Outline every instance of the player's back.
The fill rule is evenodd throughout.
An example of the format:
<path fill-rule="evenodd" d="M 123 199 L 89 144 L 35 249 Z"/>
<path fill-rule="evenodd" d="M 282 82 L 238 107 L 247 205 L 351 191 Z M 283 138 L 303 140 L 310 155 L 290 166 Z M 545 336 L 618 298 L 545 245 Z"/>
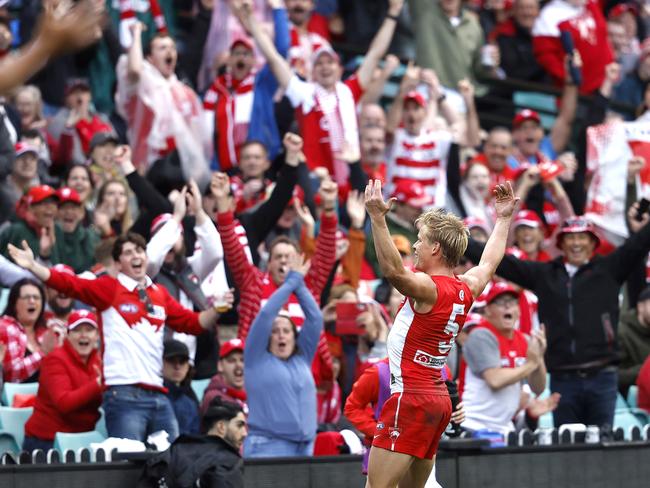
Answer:
<path fill-rule="evenodd" d="M 439 276 L 430 276 L 437 288 L 437 300 L 431 311 L 427 313 L 415 312 L 412 298 L 407 297 L 398 311 L 388 337 L 388 350 L 391 374 L 391 393 L 404 392 L 425 393 L 447 395 L 447 390 L 441 377 L 441 370 L 444 366 L 448 354 L 472 304 L 473 298 L 469 287 L 457 277 Z"/>

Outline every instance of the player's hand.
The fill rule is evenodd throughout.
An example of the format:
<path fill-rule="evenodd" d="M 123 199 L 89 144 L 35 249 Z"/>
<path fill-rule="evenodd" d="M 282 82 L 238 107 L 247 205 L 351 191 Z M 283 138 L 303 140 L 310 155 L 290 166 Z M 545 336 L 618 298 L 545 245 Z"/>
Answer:
<path fill-rule="evenodd" d="M 519 201 L 519 198 L 515 197 L 511 183 L 509 181 L 504 184 L 495 186 L 494 193 L 496 198 L 495 207 L 497 218 L 502 218 L 507 219 L 511 218 Z"/>
<path fill-rule="evenodd" d="M 381 180 L 370 180 L 367 185 L 365 191 L 365 204 L 366 210 L 371 219 L 376 219 L 383 218 L 390 210 L 393 204 L 396 200 L 396 198 L 390 198 L 387 203 L 383 197 L 381 187 Z"/>

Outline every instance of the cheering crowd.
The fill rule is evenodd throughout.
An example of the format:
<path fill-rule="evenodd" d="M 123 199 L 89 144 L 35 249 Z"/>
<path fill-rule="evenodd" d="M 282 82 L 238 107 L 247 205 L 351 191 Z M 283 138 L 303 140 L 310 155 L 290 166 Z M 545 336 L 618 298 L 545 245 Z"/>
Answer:
<path fill-rule="evenodd" d="M 56 432 L 93 431 L 102 407 L 109 436 L 143 441 L 163 429 L 170 441 L 197 442 L 201 433 L 221 438 L 230 458 L 309 455 L 357 452 L 370 445 L 381 407 L 388 397 L 387 336 L 405 299 L 383 275 L 364 201 L 368 180 L 380 181 L 386 198 L 395 199 L 385 222 L 405 268 L 413 268 L 420 228 L 415 221 L 427 209 L 444 209 L 463 218 L 471 239 L 454 272 L 461 274 L 478 262 L 496 221 L 493 189 L 509 180 L 521 204 L 512 220 L 506 255 L 459 332 L 449 342 L 443 377 L 460 399 L 451 421 L 471 433 L 536 427 L 539 417 L 552 411 L 555 424 L 613 425 L 617 394 L 638 386 L 638 406 L 650 410 L 650 287 L 646 287 L 649 251 L 650 147 L 650 6 L 637 1 L 539 0 L 382 0 L 236 0 L 83 2 L 73 8 L 61 1 L 0 0 L 0 72 L 0 160 L 0 278 L 6 302 L 0 321 L 0 355 L 4 383 L 39 382 L 37 397 L 14 400 L 35 410 L 25 426 L 25 450 L 52 448 Z M 505 89 L 490 80 L 517 80 L 557 88 L 552 119 L 524 105 L 515 111 L 492 102 Z M 69 32 L 82 8 L 91 33 L 73 45 Z M 189 385 L 196 379 L 211 380 L 201 399 Z M 495 112 L 511 122 L 497 126 L 483 116 Z"/>

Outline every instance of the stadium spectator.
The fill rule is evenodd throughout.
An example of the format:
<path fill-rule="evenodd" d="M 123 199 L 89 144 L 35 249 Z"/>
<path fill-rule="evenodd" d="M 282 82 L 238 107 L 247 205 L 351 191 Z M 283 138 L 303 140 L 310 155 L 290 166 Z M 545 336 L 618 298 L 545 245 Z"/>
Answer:
<path fill-rule="evenodd" d="M 86 153 L 88 156 L 86 163 L 90 170 L 92 177 L 93 187 L 99 188 L 107 181 L 113 179 L 119 179 L 123 178 L 115 159 L 116 150 L 119 142 L 117 137 L 114 133 L 107 131 L 99 131 L 92 136 Z"/>
<path fill-rule="evenodd" d="M 86 157 L 93 149 L 92 141 L 96 134 L 102 132 L 112 132 L 112 127 L 107 117 L 96 112 L 92 105 L 92 97 L 88 80 L 81 78 L 72 78 L 67 80 L 65 90 L 65 101 L 66 107 L 61 109 L 48 123 L 48 131 L 57 143 L 57 161 L 63 164 L 74 163 L 86 163 Z"/>
<path fill-rule="evenodd" d="M 360 128 L 360 151 L 362 168 L 369 179 L 378 179 L 385 183 L 387 174 L 386 159 L 386 133 L 383 127 L 372 125 Z"/>
<path fill-rule="evenodd" d="M 45 292 L 41 284 L 32 278 L 23 278 L 14 283 L 10 290 L 6 307 L 0 319 L 0 341 L 7 346 L 3 364 L 3 374 L 5 382 L 32 382 L 37 381 L 42 360 L 59 344 L 55 332 L 46 327 L 44 317 Z"/>
<path fill-rule="evenodd" d="M 25 192 L 33 186 L 39 185 L 38 168 L 38 152 L 36 148 L 24 142 L 18 142 L 15 146 L 15 158 L 9 174 L 4 178 L 0 184 L 0 221 L 11 220 L 11 216 L 15 214 L 17 204 Z"/>
<path fill-rule="evenodd" d="M 557 245 L 562 252 L 560 257 L 545 263 L 525 261 L 506 254 L 497 271 L 499 276 L 533 292 L 539 298 L 539 319 L 546 327 L 548 346 L 545 359 L 551 380 L 550 389 L 562 395 L 559 406 L 553 413 L 556 427 L 566 423 L 583 423 L 589 425 L 613 425 L 618 379 L 615 365 L 619 360 L 616 333 L 619 316 L 619 290 L 634 268 L 644 260 L 650 248 L 650 226 L 645 225 L 650 217 L 645 215 L 642 222 L 630 222 L 630 227 L 639 231 L 626 240 L 624 244 L 605 257 L 594 255 L 599 239 L 592 224 L 585 217 L 574 217 L 564 222 L 557 236 Z M 470 241 L 466 255 L 474 262 L 481 256 L 482 245 Z"/>
<path fill-rule="evenodd" d="M 498 24 L 489 35 L 489 39 L 498 46 L 500 57 L 499 67 L 504 71 L 507 77 L 534 82 L 546 82 L 547 74 L 534 58 L 532 32 L 533 26 L 539 14 L 539 0 L 514 0 L 512 7 L 512 16 L 503 22 Z"/>
<path fill-rule="evenodd" d="M 78 274 L 91 268 L 95 263 L 94 253 L 99 237 L 95 230 L 84 226 L 83 221 L 85 213 L 82 200 L 79 195 L 74 189 L 67 187 L 61 187 L 57 192 L 59 202 L 57 222 L 55 229 L 55 241 L 60 258 L 60 262 L 69 265 Z M 41 251 L 43 248 L 44 238 L 41 236 Z"/>
<path fill-rule="evenodd" d="M 513 427 L 512 420 L 519 410 L 523 384 L 526 380 L 534 394 L 539 395 L 544 391 L 546 384 L 546 370 L 543 357 L 546 347 L 546 339 L 542 328 L 528 338 L 516 328 L 519 318 L 519 291 L 505 283 L 494 283 L 486 296 L 485 320 L 473 327 L 463 346 L 463 354 L 466 364 L 463 381 L 464 389 L 462 398 L 466 408 L 466 420 L 463 427 L 470 430 L 488 429 L 504 432 Z"/>
<path fill-rule="evenodd" d="M 146 273 L 147 261 L 144 238 L 136 234 L 126 234 L 115 241 L 112 252 L 119 273 L 116 278 L 106 274 L 96 279 L 78 278 L 46 267 L 36 261 L 32 252 L 28 247 L 20 249 L 10 245 L 9 250 L 17 264 L 30 271 L 49 286 L 57 289 L 96 308 L 101 315 L 105 389 L 103 406 L 106 414 L 106 424 L 109 435 L 144 441 L 150 433 L 165 429 L 171 441 L 178 436 L 178 426 L 170 402 L 164 394 L 162 374 L 163 325 L 179 331 L 198 334 L 214 326 L 218 313 L 213 308 L 199 313 L 189 311 L 176 302 L 163 287 L 154 285 Z"/>
<path fill-rule="evenodd" d="M 247 398 L 244 386 L 244 342 L 240 339 L 235 338 L 228 341 L 221 345 L 218 366 L 218 374 L 213 377 L 205 391 L 201 404 L 200 412 L 202 416 L 207 412 L 214 398 L 219 397 L 223 400 L 239 404 L 247 411 L 246 402 Z"/>
<path fill-rule="evenodd" d="M 638 295 L 636 306 L 621 313 L 621 317 L 618 329 L 618 337 L 621 349 L 621 358 L 618 372 L 619 376 L 618 383 L 619 390 L 626 396 L 629 387 L 637 383 L 637 378 L 642 365 L 650 355 L 650 288 L 646 288 Z"/>
<path fill-rule="evenodd" d="M 553 79 L 557 85 L 563 85 L 567 77 L 565 54 L 561 40 L 562 33 L 567 33 L 571 38 L 576 51 L 585 63 L 581 68 L 582 83 L 579 88 L 581 94 L 591 94 L 600 87 L 605 78 L 605 66 L 615 59 L 607 37 L 607 26 L 598 1 L 594 0 L 552 0 L 543 7 L 533 27 L 533 49 L 537 61 Z"/>
<path fill-rule="evenodd" d="M 73 310 L 75 304 L 73 299 L 53 288 L 46 287 L 47 308 L 44 315 L 45 322 L 47 327 L 54 330 L 57 334 L 65 336 L 67 329 L 67 324 L 68 318 Z M 74 270 L 69 266 L 65 264 L 57 264 L 52 267 L 57 270 L 71 275 L 75 275 Z"/>
<path fill-rule="evenodd" d="M 514 242 L 519 249 L 525 253 L 526 259 L 534 261 L 546 262 L 551 260 L 551 256 L 543 250 L 541 248 L 544 241 L 544 225 L 539 216 L 534 212 L 530 210 L 522 210 L 517 213 L 513 222 Z"/>
<path fill-rule="evenodd" d="M 35 449 L 46 451 L 53 447 L 54 439 L 57 432 L 71 433 L 92 431 L 100 417 L 99 408 L 102 402 L 103 383 L 101 369 L 101 357 L 97 349 L 99 337 L 97 318 L 94 313 L 82 309 L 71 314 L 67 322 L 68 335 L 63 345 L 50 354 L 42 361 L 39 386 L 33 413 L 25 425 L 25 437 L 22 448 L 30 453 Z"/>
<path fill-rule="evenodd" d="M 619 18 L 612 18 L 610 14 L 607 23 L 607 28 L 608 36 L 615 54 L 615 60 L 621 67 L 621 72 L 624 77 L 633 71 L 639 59 L 641 49 L 637 39 L 632 39 L 626 31 L 626 26 L 621 22 Z"/>
<path fill-rule="evenodd" d="M 213 178 L 212 192 L 215 196 L 217 205 L 217 222 L 223 245 L 225 258 L 233 275 L 235 284 L 240 293 L 239 321 L 238 336 L 245 341 L 251 324 L 260 309 L 262 301 L 268 299 L 283 282 L 288 271 L 287 265 L 298 255 L 298 245 L 293 241 L 285 237 L 278 237 L 269 248 L 269 260 L 266 273 L 255 267 L 248 259 L 235 230 L 238 224 L 232 213 L 228 199 L 228 179 L 225 174 L 219 173 Z M 321 182 L 320 192 L 323 209 L 320 221 L 320 229 L 309 273 L 305 278 L 308 288 L 315 297 L 320 297 L 335 261 L 335 235 L 337 220 L 335 209 L 337 194 L 337 185 L 332 181 Z M 324 334 L 319 344 L 317 359 L 314 370 L 320 376 L 317 381 L 331 381 L 331 360 Z M 303 312 L 295 296 L 291 295 L 287 309 L 292 319 L 297 325 L 301 325 L 304 319 Z"/>
<path fill-rule="evenodd" d="M 316 388 L 310 369 L 323 328 L 323 318 L 316 302 L 305 282 L 305 277 L 309 264 L 300 264 L 298 255 L 294 254 L 287 264 L 289 270 L 283 283 L 272 295 L 256 317 L 247 336 L 244 353 L 244 374 L 250 411 L 249 420 L 249 433 L 244 446 L 244 457 L 303 456 L 312 456 L 317 424 Z M 296 324 L 289 315 L 281 311 L 294 292 L 305 315 L 304 322 L 299 333 Z"/>
<path fill-rule="evenodd" d="M 290 46 L 288 54 L 288 61 L 294 71 L 305 79 L 310 79 L 312 71 L 312 55 L 322 47 L 330 46 L 330 36 L 327 18 L 313 11 L 316 7 L 314 0 L 287 0 L 286 5 L 288 15 L 291 22 L 290 35 Z"/>
<path fill-rule="evenodd" d="M 127 54 L 121 57 L 116 68 L 118 82 L 116 97 L 117 112 L 128 122 L 128 133 L 133 151 L 133 160 L 143 173 L 157 160 L 177 150 L 186 177 L 192 177 L 203 182 L 208 169 L 207 156 L 211 153 L 209 135 L 204 127 L 201 103 L 197 96 L 191 89 L 180 82 L 174 73 L 178 55 L 175 42 L 168 33 L 160 33 L 153 37 L 143 55 L 141 36 L 144 28 L 142 23 L 134 22 L 130 28 L 133 39 Z"/>
<path fill-rule="evenodd" d="M 112 179 L 107 181 L 98 189 L 97 203 L 93 215 L 94 225 L 103 238 L 123 235 L 130 229 L 133 222 L 129 205 L 129 189 L 126 183 L 121 179 Z"/>
<path fill-rule="evenodd" d="M 491 191 L 490 170 L 484 165 L 470 162 L 468 166 L 462 174 L 462 180 L 456 192 L 450 189 L 447 204 L 448 208 L 456 209 L 455 213 L 461 216 L 481 219 L 485 224 L 493 222 L 494 217 L 491 213 L 491 208 L 488 204 L 491 198 L 490 189 Z"/>
<path fill-rule="evenodd" d="M 170 401 L 177 421 L 180 434 L 199 434 L 200 423 L 198 407 L 198 400 L 191 386 L 193 369 L 190 363 L 189 350 L 185 344 L 177 340 L 172 339 L 164 342 L 163 349 L 163 362 L 162 373 L 164 380 L 164 386 L 167 390 L 166 394 Z"/>
<path fill-rule="evenodd" d="M 279 54 L 266 34 L 262 31 L 258 22 L 252 14 L 249 3 L 239 0 L 235 3 L 234 11 L 244 26 L 253 36 L 258 46 L 266 58 L 282 89 L 286 91 L 286 95 L 297 110 L 297 117 L 301 135 L 305 141 L 304 148 L 307 164 L 310 169 L 325 167 L 339 185 L 347 182 L 349 171 L 348 166 L 342 159 L 342 154 L 349 149 L 358 152 L 358 130 L 356 112 L 357 103 L 370 82 L 375 68 L 387 49 L 395 29 L 397 16 L 401 11 L 404 0 L 389 0 L 389 11 L 388 16 L 377 33 L 356 74 L 344 83 L 340 82 L 341 72 L 339 56 L 331 47 L 323 46 L 312 55 L 313 69 L 313 82 L 305 82 L 299 79 L 285 59 Z"/>
<path fill-rule="evenodd" d="M 142 488 L 156 488 L 164 484 L 170 486 L 198 486 L 240 488 L 244 488 L 243 470 L 244 466 L 240 451 L 247 434 L 246 416 L 239 404 L 222 401 L 219 397 L 210 406 L 203 421 L 203 431 L 206 435 L 181 435 L 168 450 L 149 460 L 137 485 Z"/>
<path fill-rule="evenodd" d="M 16 92 L 14 99 L 14 104 L 20 116 L 21 124 L 21 130 L 35 129 L 40 130 L 44 130 L 48 123 L 43 113 L 43 102 L 40 90 L 35 85 L 27 85 L 19 88 Z"/>
<path fill-rule="evenodd" d="M 474 85 L 478 96 L 485 94 L 485 87 L 477 83 L 477 75 L 486 71 L 481 65 L 481 49 L 484 43 L 484 36 L 476 16 L 463 6 L 461 0 L 439 0 L 434 3 L 427 0 L 409 0 L 410 12 L 412 17 L 416 43 L 416 62 L 418 66 L 431 69 L 435 71 L 443 87 L 454 90 L 460 80 L 468 80 Z M 498 65 L 497 52 L 491 60 L 493 67 Z M 451 51 L 454 55 L 450 56 Z"/>
<path fill-rule="evenodd" d="M 202 291 L 201 284 L 223 259 L 223 252 L 220 237 L 213 222 L 203 210 L 200 192 L 195 182 L 191 181 L 176 198 L 173 214 L 161 214 L 152 223 L 151 238 L 147 244 L 147 273 L 156 283 L 165 287 L 172 297 L 189 310 L 203 311 L 211 306 Z M 196 239 L 194 253 L 187 257 L 182 222 L 187 214 L 195 216 L 194 232 Z M 191 335 L 174 332 L 172 337 L 183 342 L 189 347 L 191 364 L 195 364 L 197 348 L 197 338 Z"/>
<path fill-rule="evenodd" d="M 622 80 L 616 85 L 612 98 L 617 101 L 631 105 L 638 108 L 645 100 L 644 98 L 646 89 L 650 80 L 650 40 L 643 43 L 638 61 L 630 72 L 626 74 Z"/>
<path fill-rule="evenodd" d="M 29 188 L 26 198 L 27 206 L 27 212 L 23 211 L 22 216 L 18 216 L 17 220 L 4 229 L 0 235 L 0 252 L 7 256 L 7 244 L 22 245 L 23 239 L 40 259 L 50 260 L 53 264 L 61 262 L 61 256 L 55 238 L 55 221 L 59 202 L 58 195 L 54 189 L 47 185 L 39 185 Z"/>
<path fill-rule="evenodd" d="M 70 166 L 65 177 L 63 182 L 65 186 L 69 187 L 76 191 L 84 205 L 85 211 L 84 224 L 88 226 L 91 221 L 88 216 L 91 214 L 89 207 L 93 203 L 94 195 L 94 185 L 91 172 L 85 164 L 76 164 Z"/>

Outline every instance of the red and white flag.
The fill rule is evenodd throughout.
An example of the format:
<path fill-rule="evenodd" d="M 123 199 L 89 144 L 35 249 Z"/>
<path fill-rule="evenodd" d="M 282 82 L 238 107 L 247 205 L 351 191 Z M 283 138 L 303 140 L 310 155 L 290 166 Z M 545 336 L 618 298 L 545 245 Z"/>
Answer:
<path fill-rule="evenodd" d="M 587 169 L 593 175 L 588 191 L 585 214 L 599 227 L 617 237 L 619 242 L 628 236 L 626 221 L 627 208 L 625 207 L 628 163 L 633 156 L 642 156 L 650 162 L 650 116 L 644 116 L 633 122 L 613 122 L 587 128 Z M 637 196 L 650 198 L 650 165 L 646 164 L 637 178 Z"/>

